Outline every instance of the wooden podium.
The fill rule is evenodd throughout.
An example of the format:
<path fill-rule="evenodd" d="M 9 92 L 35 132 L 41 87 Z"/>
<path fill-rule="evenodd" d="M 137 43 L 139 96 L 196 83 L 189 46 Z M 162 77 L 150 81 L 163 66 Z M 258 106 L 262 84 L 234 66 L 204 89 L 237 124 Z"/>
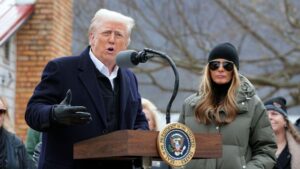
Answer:
<path fill-rule="evenodd" d="M 119 158 L 126 158 L 147 157 L 160 158 L 156 145 L 157 143 L 158 131 L 128 130 L 120 130 L 104 135 L 93 138 L 79 142 L 73 145 L 74 151 L 73 158 L 79 160 L 97 159 L 110 158 L 118 159 Z M 221 146 L 222 148 L 221 135 L 219 134 L 202 134 L 194 133 L 196 141 L 196 150 L 193 158 L 217 158 L 221 157 L 222 151 Z"/>

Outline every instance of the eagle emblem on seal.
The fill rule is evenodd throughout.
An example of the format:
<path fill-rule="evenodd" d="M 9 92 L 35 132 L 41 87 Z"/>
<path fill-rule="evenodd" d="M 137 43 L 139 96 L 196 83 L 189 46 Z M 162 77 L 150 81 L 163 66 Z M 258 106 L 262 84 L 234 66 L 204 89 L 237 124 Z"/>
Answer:
<path fill-rule="evenodd" d="M 170 140 L 169 151 L 174 153 L 175 156 L 178 156 L 183 154 L 183 152 L 186 148 L 186 146 L 184 146 L 184 137 L 181 135 L 177 133 L 176 133 L 172 135 L 171 134 Z"/>

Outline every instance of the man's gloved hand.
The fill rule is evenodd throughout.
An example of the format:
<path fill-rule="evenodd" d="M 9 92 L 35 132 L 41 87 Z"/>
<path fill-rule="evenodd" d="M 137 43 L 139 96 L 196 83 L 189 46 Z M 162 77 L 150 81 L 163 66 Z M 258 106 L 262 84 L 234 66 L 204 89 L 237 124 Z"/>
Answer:
<path fill-rule="evenodd" d="M 56 105 L 53 106 L 52 111 L 51 117 L 54 122 L 59 124 L 68 125 L 75 125 L 86 124 L 90 122 L 92 120 L 91 115 L 84 106 L 72 106 L 70 105 L 72 98 L 72 94 L 70 88 L 67 92 L 65 97 L 60 104 Z"/>

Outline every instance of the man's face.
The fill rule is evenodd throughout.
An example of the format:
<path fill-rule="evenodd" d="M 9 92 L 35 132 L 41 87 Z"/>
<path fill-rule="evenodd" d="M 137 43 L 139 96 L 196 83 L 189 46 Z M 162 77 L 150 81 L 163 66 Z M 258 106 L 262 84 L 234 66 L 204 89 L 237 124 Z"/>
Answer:
<path fill-rule="evenodd" d="M 117 53 L 118 53 L 123 50 L 127 49 L 128 44 L 129 40 L 129 36 L 126 25 L 119 22 L 105 21 L 100 24 L 97 25 L 93 32 L 90 33 L 89 37 L 92 50 L 95 56 L 103 63 L 107 66 L 114 66 Z"/>

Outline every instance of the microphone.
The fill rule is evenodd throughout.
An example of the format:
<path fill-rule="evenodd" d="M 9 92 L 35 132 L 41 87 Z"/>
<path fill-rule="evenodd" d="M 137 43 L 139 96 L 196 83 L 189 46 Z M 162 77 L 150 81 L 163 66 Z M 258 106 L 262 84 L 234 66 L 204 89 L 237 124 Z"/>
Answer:
<path fill-rule="evenodd" d="M 133 67 L 139 64 L 140 63 L 144 63 L 149 59 L 153 57 L 153 55 L 149 55 L 143 50 L 138 52 L 134 50 L 126 50 L 119 52 L 116 57 L 116 63 L 119 67 L 123 67 L 128 68 Z"/>

